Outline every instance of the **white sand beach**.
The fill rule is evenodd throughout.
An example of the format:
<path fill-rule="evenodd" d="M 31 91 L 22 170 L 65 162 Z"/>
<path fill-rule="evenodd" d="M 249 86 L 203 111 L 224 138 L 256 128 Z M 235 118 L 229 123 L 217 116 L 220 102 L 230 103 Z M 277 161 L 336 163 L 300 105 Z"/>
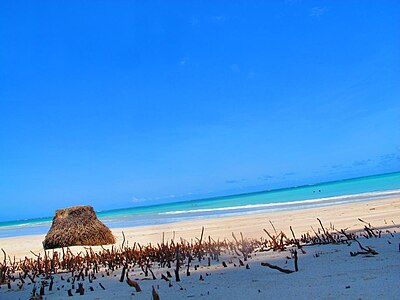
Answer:
<path fill-rule="evenodd" d="M 363 231 L 366 222 L 383 232 L 380 238 L 359 239 L 360 243 L 377 251 L 378 255 L 359 255 L 352 258 L 350 251 L 360 251 L 358 243 L 344 244 L 317 245 L 305 247 L 304 252 L 299 252 L 299 271 L 291 274 L 287 274 L 262 266 L 260 262 L 267 262 L 284 268 L 293 269 L 293 262 L 288 251 L 273 251 L 253 253 L 247 262 L 249 269 L 240 266 L 238 256 L 233 253 L 227 253 L 220 259 L 228 263 L 226 268 L 220 262 L 207 266 L 205 261 L 200 262 L 197 270 L 192 269 L 191 276 L 186 276 L 183 268 L 180 283 L 171 280 L 171 284 L 160 278 L 165 269 L 154 267 L 155 280 L 144 280 L 141 269 L 134 269 L 130 274 L 131 278 L 137 279 L 142 289 L 139 293 L 124 282 L 119 282 L 121 270 L 117 270 L 109 276 L 98 278 L 106 290 L 99 288 L 98 283 L 91 284 L 95 291 L 89 291 L 89 283 L 85 282 L 86 294 L 78 297 L 85 299 L 110 299 L 111 297 L 141 299 L 150 299 L 153 285 L 161 299 L 205 298 L 210 299 L 264 299 L 268 298 L 301 299 L 317 298 L 328 299 L 346 298 L 355 299 L 398 299 L 399 294 L 400 266 L 400 197 L 390 197 L 386 199 L 325 207 L 266 213 L 256 213 L 232 217 L 195 220 L 163 225 L 113 229 L 119 246 L 122 242 L 124 234 L 130 246 L 135 242 L 140 244 L 157 243 L 173 239 L 177 240 L 181 238 L 190 241 L 200 236 L 201 228 L 204 227 L 204 237 L 210 236 L 214 239 L 232 239 L 232 231 L 237 236 L 242 233 L 245 238 L 267 238 L 264 228 L 273 233 L 272 223 L 277 231 L 282 231 L 290 236 L 290 225 L 297 236 L 319 227 L 318 217 L 326 228 L 345 229 L 349 232 Z M 0 238 L 0 245 L 10 257 L 22 258 L 43 252 L 41 245 L 45 235 Z M 15 281 L 11 285 L 11 290 L 4 284 L 0 290 L 0 299 L 29 299 L 33 287 L 26 285 L 20 290 Z M 43 299 L 60 299 L 69 298 L 66 291 L 70 284 L 61 280 L 60 275 L 56 275 L 54 280 L 59 289 L 46 293 Z M 75 252 L 83 251 L 83 247 L 70 247 Z M 96 252 L 101 247 L 92 247 Z"/>

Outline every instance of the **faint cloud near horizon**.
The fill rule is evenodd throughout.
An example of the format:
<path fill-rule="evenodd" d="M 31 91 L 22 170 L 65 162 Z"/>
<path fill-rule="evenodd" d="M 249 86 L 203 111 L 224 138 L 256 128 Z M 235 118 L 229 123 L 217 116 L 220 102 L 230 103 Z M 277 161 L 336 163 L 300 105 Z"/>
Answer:
<path fill-rule="evenodd" d="M 225 16 L 221 15 L 219 16 L 212 16 L 211 19 L 215 22 L 221 23 L 225 21 L 226 20 Z"/>
<path fill-rule="evenodd" d="M 233 184 L 237 183 L 244 182 L 247 180 L 244 178 L 240 179 L 238 179 L 226 180 L 225 183 L 228 184 Z"/>
<path fill-rule="evenodd" d="M 353 162 L 352 166 L 356 166 L 355 167 L 359 166 L 363 166 L 367 164 L 372 161 L 371 159 L 367 159 L 365 160 L 357 160 Z"/>
<path fill-rule="evenodd" d="M 400 165 L 400 155 L 395 152 L 376 156 L 372 158 L 367 159 L 355 160 L 346 164 L 336 164 L 329 166 L 324 166 L 329 169 L 330 169 L 329 174 L 336 174 L 339 172 L 348 172 L 354 169 L 364 169 L 375 165 L 382 167 L 386 167 L 390 165 Z"/>
<path fill-rule="evenodd" d="M 286 177 L 289 176 L 293 176 L 297 173 L 293 172 L 287 172 L 282 175 Z"/>
<path fill-rule="evenodd" d="M 334 169 L 343 168 L 344 167 L 343 164 L 334 164 L 336 165 L 332 165 L 331 168 Z"/>
<path fill-rule="evenodd" d="M 310 16 L 315 18 L 319 18 L 326 13 L 327 9 L 324 7 L 320 7 L 316 6 L 311 9 Z"/>
<path fill-rule="evenodd" d="M 273 176 L 267 175 L 265 176 L 259 176 L 258 179 L 259 180 L 265 181 L 269 180 L 273 178 Z"/>
<path fill-rule="evenodd" d="M 147 198 L 133 197 L 131 200 L 132 203 L 137 203 L 144 202 L 148 199 Z"/>
<path fill-rule="evenodd" d="M 389 165 L 395 163 L 399 163 L 400 165 L 400 155 L 399 155 L 396 153 L 391 153 L 387 154 L 379 156 L 379 163 L 377 163 L 381 166 L 384 166 Z"/>
<path fill-rule="evenodd" d="M 180 61 L 179 64 L 182 65 L 182 66 L 187 64 L 188 60 L 188 58 L 187 57 L 183 57 Z"/>

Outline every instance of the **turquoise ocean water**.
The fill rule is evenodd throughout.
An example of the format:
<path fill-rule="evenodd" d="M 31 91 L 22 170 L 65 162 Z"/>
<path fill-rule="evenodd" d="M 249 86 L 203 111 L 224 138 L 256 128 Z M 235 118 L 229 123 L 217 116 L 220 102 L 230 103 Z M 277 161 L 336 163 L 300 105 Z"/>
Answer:
<path fill-rule="evenodd" d="M 380 199 L 390 196 L 400 196 L 400 172 L 392 173 L 323 183 L 268 191 L 196 200 L 130 208 L 98 212 L 98 216 L 109 228 L 132 227 L 146 225 L 162 224 L 185 220 L 246 214 L 258 212 L 290 210 L 331 205 Z M 51 225 L 51 217 L 43 218 L 5 222 L 0 222 L 0 238 L 14 236 L 47 233 Z"/>

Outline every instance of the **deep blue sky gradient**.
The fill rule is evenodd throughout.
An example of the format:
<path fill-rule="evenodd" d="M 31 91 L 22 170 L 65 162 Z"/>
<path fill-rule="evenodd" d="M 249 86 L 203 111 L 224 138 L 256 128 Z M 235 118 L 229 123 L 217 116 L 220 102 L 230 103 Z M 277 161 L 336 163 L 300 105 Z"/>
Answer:
<path fill-rule="evenodd" d="M 0 221 L 52 215 L 55 209 L 72 205 L 89 204 L 100 210 L 261 190 L 389 172 L 400 171 L 400 1 L 275 1 L 159 1 L 1 1 L 0 10 Z"/>

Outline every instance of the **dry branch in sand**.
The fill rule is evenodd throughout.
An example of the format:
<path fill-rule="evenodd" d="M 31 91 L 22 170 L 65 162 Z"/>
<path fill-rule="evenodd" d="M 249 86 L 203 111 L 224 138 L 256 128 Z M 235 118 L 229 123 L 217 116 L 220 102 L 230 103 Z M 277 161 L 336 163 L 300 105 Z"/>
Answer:
<path fill-rule="evenodd" d="M 364 251 L 350 252 L 351 257 L 352 256 L 356 256 L 362 254 L 366 255 L 370 254 L 375 255 L 379 254 L 378 252 L 373 249 L 369 247 L 366 248 L 362 246 L 360 242 L 356 239 L 353 240 L 359 245 L 359 247 Z"/>
<path fill-rule="evenodd" d="M 281 272 L 288 274 L 295 272 L 295 271 L 287 269 L 286 269 L 273 265 L 266 262 L 262 262 L 261 265 L 264 266 L 268 267 L 272 269 L 275 269 Z"/>
<path fill-rule="evenodd" d="M 131 279 L 127 277 L 126 281 L 128 285 L 135 288 L 136 292 L 140 292 L 142 291 L 139 285 L 136 281 L 132 280 Z"/>
<path fill-rule="evenodd" d="M 6 257 L 7 259 L 6 253 L 4 249 L 1 249 L 4 255 L 4 259 L 3 263 L 0 263 L 0 284 L 2 284 L 6 282 L 6 278 L 8 271 L 9 267 L 7 266 L 7 262 Z"/>
<path fill-rule="evenodd" d="M 175 274 L 175 281 L 179 283 L 181 271 L 190 274 L 189 266 L 196 260 L 202 261 L 209 266 L 213 263 L 228 267 L 225 261 L 219 262 L 222 254 L 236 254 L 240 267 L 250 268 L 249 264 L 245 264 L 243 260 L 250 259 L 252 254 L 261 251 L 284 251 L 289 249 L 294 260 L 294 269 L 282 268 L 263 261 L 260 265 L 288 274 L 298 271 L 298 250 L 305 254 L 304 247 L 315 245 L 346 243 L 357 243 L 362 251 L 353 253 L 353 256 L 364 254 L 379 254 L 375 250 L 361 245 L 357 238 L 362 235 L 371 238 L 380 238 L 379 230 L 369 224 L 358 234 L 346 231 L 346 229 L 336 230 L 332 227 L 325 229 L 321 221 L 317 219 L 320 226 L 317 230 L 313 230 L 314 234 L 307 233 L 297 237 L 291 227 L 292 239 L 287 236 L 282 231 L 278 233 L 272 223 L 273 233 L 264 230 L 268 238 L 254 239 L 245 239 L 241 233 L 239 239 L 232 233 L 233 241 L 225 240 L 204 239 L 204 228 L 202 228 L 200 237 L 190 242 L 181 239 L 180 242 L 170 241 L 164 241 L 160 244 L 141 245 L 135 242 L 132 246 L 128 246 L 124 239 L 121 246 L 106 249 L 96 252 L 90 247 L 86 247 L 83 251 L 76 254 L 67 247 L 60 250 L 45 251 L 44 255 L 32 253 L 34 257 L 18 260 L 7 257 L 6 252 L 2 249 L 4 258 L 0 264 L 0 284 L 6 284 L 10 285 L 15 282 L 20 289 L 31 283 L 34 288 L 31 295 L 36 295 L 36 288 L 41 289 L 41 293 L 45 294 L 53 288 L 53 275 L 59 273 L 68 273 L 60 277 L 62 282 L 72 286 L 67 293 L 84 293 L 80 285 L 86 278 L 91 284 L 99 277 L 111 276 L 117 270 L 122 270 L 118 281 L 122 282 L 126 281 L 128 285 L 134 287 L 137 292 L 141 291 L 138 282 L 129 278 L 128 273 L 134 268 L 142 269 L 144 279 L 151 280 L 157 279 L 153 271 L 156 267 L 171 269 L 165 271 L 166 275 L 158 273 L 158 277 L 172 285 L 172 267 Z M 157 292 L 154 288 L 153 298 L 157 300 Z M 100 281 L 97 285 L 102 289 L 106 289 Z M 50 284 L 42 285 L 43 281 L 50 282 Z M 205 279 L 201 275 L 200 280 Z"/>
<path fill-rule="evenodd" d="M 153 285 L 152 287 L 152 294 L 153 300 L 160 300 L 160 298 L 157 292 L 154 287 Z"/>

